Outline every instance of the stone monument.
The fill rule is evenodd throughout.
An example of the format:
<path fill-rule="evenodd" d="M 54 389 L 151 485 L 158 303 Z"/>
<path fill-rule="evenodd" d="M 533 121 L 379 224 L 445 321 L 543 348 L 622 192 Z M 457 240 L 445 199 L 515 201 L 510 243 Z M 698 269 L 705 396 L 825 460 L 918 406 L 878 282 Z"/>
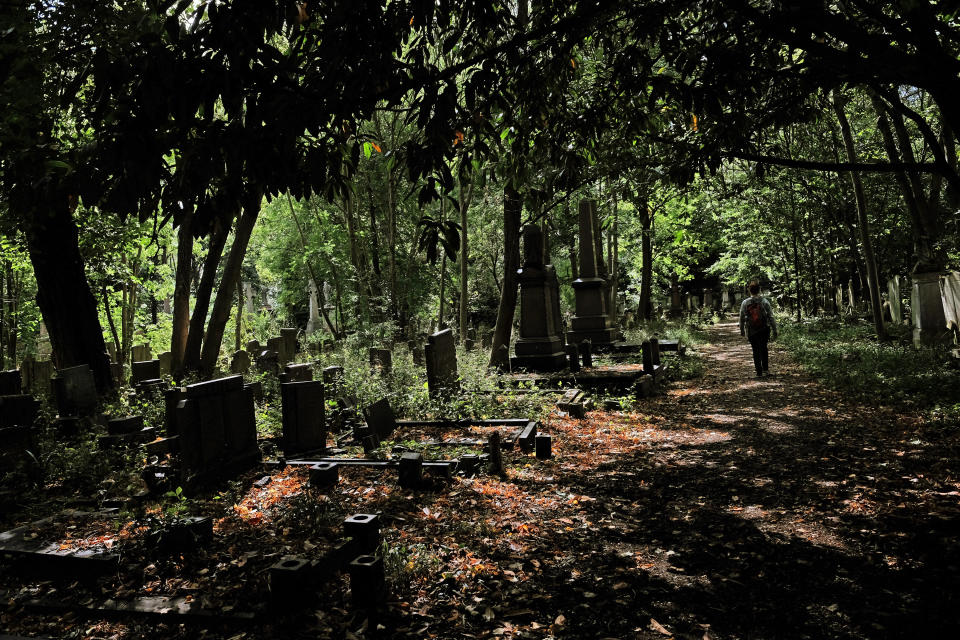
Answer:
<path fill-rule="evenodd" d="M 912 277 L 911 305 L 913 325 L 913 341 L 915 345 L 928 345 L 945 343 L 949 341 L 950 335 L 946 327 L 946 322 L 940 284 L 940 274 L 935 272 L 929 273 L 914 273 Z"/>
<path fill-rule="evenodd" d="M 543 238 L 539 225 L 529 224 L 523 229 L 524 257 L 523 267 L 517 272 L 520 285 L 520 308 L 521 312 L 519 335 L 514 348 L 516 356 L 511 360 L 511 370 L 519 368 L 535 371 L 557 371 L 567 367 L 559 304 L 559 286 L 554 267 L 543 262 Z"/>
<path fill-rule="evenodd" d="M 595 252 L 594 233 L 597 201 L 586 199 L 580 201 L 579 212 L 579 278 L 572 283 L 575 290 L 576 312 L 571 321 L 571 330 L 567 334 L 567 343 L 577 344 L 589 338 L 594 346 L 610 345 L 618 339 L 617 331 L 611 321 L 607 307 L 606 282 L 599 274 Z"/>

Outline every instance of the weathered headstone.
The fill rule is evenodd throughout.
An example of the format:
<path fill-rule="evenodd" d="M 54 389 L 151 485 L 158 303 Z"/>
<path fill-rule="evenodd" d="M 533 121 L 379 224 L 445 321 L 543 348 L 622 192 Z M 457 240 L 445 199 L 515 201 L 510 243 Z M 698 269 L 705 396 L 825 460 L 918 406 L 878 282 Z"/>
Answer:
<path fill-rule="evenodd" d="M 283 450 L 285 455 L 289 456 L 298 453 L 326 448 L 324 384 L 319 381 L 305 381 L 280 384 L 282 404 Z"/>
<path fill-rule="evenodd" d="M 684 307 L 679 286 L 678 276 L 673 272 L 671 275 L 671 299 L 669 313 L 668 311 L 670 317 L 680 317 L 683 313 Z"/>
<path fill-rule="evenodd" d="M 246 345 L 246 351 L 250 354 L 256 355 L 263 351 L 265 347 L 260 344 L 258 340 L 249 340 Z"/>
<path fill-rule="evenodd" d="M 151 360 L 152 356 L 151 348 L 149 344 L 142 344 L 140 345 L 136 345 L 131 348 L 131 362 L 139 362 Z"/>
<path fill-rule="evenodd" d="M 92 371 L 88 365 L 84 364 L 59 370 L 52 384 L 59 414 L 64 417 L 71 416 L 86 416 L 91 415 L 95 412 L 98 402 L 98 396 Z"/>
<path fill-rule="evenodd" d="M 492 345 L 494 334 L 494 330 L 487 330 L 481 333 L 481 348 L 488 349 L 492 347 Z"/>
<path fill-rule="evenodd" d="M 306 329 L 307 336 L 320 329 L 322 324 L 322 320 L 319 313 L 318 287 L 311 277 L 308 288 L 309 302 L 309 316 Z"/>
<path fill-rule="evenodd" d="M 323 368 L 322 379 L 326 389 L 330 391 L 330 395 L 334 396 L 338 393 L 343 383 L 344 374 L 344 370 L 342 366 L 334 365 Z"/>
<path fill-rule="evenodd" d="M 241 349 L 233 353 L 231 357 L 230 370 L 232 374 L 246 374 L 249 370 L 251 363 L 250 354 L 246 351 Z"/>
<path fill-rule="evenodd" d="M 233 376 L 187 386 L 185 399 L 180 402 L 176 411 L 176 427 L 179 436 L 183 479 L 188 482 L 196 482 L 225 473 L 233 473 L 250 467 L 260 459 L 256 429 L 253 394 L 252 390 L 244 387 L 242 376 Z"/>
<path fill-rule="evenodd" d="M 556 371 L 567 367 L 561 321 L 558 311 L 559 287 L 553 266 L 543 263 L 543 240 L 539 225 L 531 224 L 524 227 L 523 235 L 524 247 L 524 265 L 518 272 L 521 314 L 519 336 L 514 347 L 516 356 L 511 361 L 511 370 L 524 369 L 535 371 Z"/>
<path fill-rule="evenodd" d="M 721 298 L 721 308 L 725 311 L 731 309 L 731 301 L 729 288 L 724 287 L 722 291 Z"/>
<path fill-rule="evenodd" d="M 158 358 L 154 360 L 140 361 L 135 361 L 131 363 L 131 385 L 135 386 L 147 380 L 155 380 L 160 378 L 160 362 Z"/>
<path fill-rule="evenodd" d="M 313 380 L 313 371 L 312 366 L 308 363 L 290 364 L 284 366 L 279 378 L 281 383 L 304 382 Z"/>
<path fill-rule="evenodd" d="M 379 440 L 385 440 L 391 436 L 396 427 L 396 417 L 387 399 L 384 398 L 374 403 L 363 408 L 363 415 L 368 427 L 377 438 Z"/>
<path fill-rule="evenodd" d="M 0 371 L 0 395 L 19 395 L 22 390 L 22 378 L 19 370 L 13 369 L 14 370 Z"/>
<path fill-rule="evenodd" d="M 20 369 L 23 383 L 22 390 L 29 393 L 47 395 L 51 393 L 51 379 L 55 372 L 54 364 L 48 360 L 37 361 L 28 356 L 22 361 Z"/>
<path fill-rule="evenodd" d="M 900 288 L 900 279 L 898 275 L 888 280 L 887 286 L 888 290 L 888 300 L 892 322 L 896 324 L 902 324 L 903 319 L 902 302 Z"/>
<path fill-rule="evenodd" d="M 940 284 L 940 273 L 916 273 L 912 275 L 911 309 L 914 328 L 913 333 L 913 341 L 915 345 L 928 344 L 940 344 L 949 342 L 950 334 L 946 327 L 946 320 Z"/>
<path fill-rule="evenodd" d="M 428 387 L 431 396 L 435 396 L 446 392 L 459 390 L 459 382 L 454 337 L 451 329 L 446 329 L 428 337 L 425 353 Z"/>
<path fill-rule="evenodd" d="M 956 335 L 960 332 L 960 273 L 956 272 L 951 272 L 942 276 L 940 285 L 941 287 L 941 297 L 945 318 L 945 326 Z"/>
<path fill-rule="evenodd" d="M 283 349 L 279 351 L 281 358 L 281 364 L 285 364 L 294 360 L 298 350 L 298 328 L 280 328 L 280 334 L 283 344 Z"/>
<path fill-rule="evenodd" d="M 166 376 L 171 374 L 172 356 L 172 352 L 166 351 L 158 354 L 158 359 L 160 367 L 160 376 Z"/>
<path fill-rule="evenodd" d="M 608 300 L 605 279 L 599 275 L 595 248 L 594 235 L 596 212 L 596 201 L 584 199 L 580 201 L 579 212 L 579 278 L 572 283 L 575 290 L 576 312 L 571 321 L 571 328 L 566 337 L 567 343 L 578 344 L 583 340 L 588 338 L 596 345 L 612 344 L 618 337 L 607 308 Z"/>
<path fill-rule="evenodd" d="M 370 367 L 379 369 L 382 375 L 389 376 L 392 372 L 392 353 L 389 349 L 377 348 L 369 348 L 368 353 Z"/>
<path fill-rule="evenodd" d="M 703 293 L 703 305 L 704 309 L 709 311 L 713 309 L 713 290 L 704 288 Z"/>
<path fill-rule="evenodd" d="M 273 375 L 279 375 L 279 356 L 276 351 L 269 349 L 265 349 L 258 353 L 256 357 L 257 368 L 260 373 L 269 373 Z"/>

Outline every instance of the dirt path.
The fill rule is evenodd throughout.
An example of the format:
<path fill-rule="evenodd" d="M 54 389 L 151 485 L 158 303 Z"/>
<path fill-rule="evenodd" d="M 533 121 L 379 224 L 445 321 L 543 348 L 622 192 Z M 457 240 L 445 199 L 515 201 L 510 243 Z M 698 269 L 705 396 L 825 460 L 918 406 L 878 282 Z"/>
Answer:
<path fill-rule="evenodd" d="M 632 555 L 643 574 L 625 582 L 640 610 L 657 624 L 638 618 L 637 637 L 666 637 L 657 626 L 682 638 L 895 638 L 952 637 L 960 620 L 960 522 L 957 443 L 944 437 L 944 430 L 880 406 L 860 406 L 818 385 L 773 342 L 771 346 L 771 378 L 755 379 L 749 345 L 731 322 L 710 328 L 712 344 L 700 348 L 707 366 L 703 378 L 677 383 L 643 408 L 653 427 L 640 432 L 643 441 L 634 454 L 613 457 L 579 479 L 580 488 L 598 498 L 592 513 L 602 524 L 599 547 L 622 558 Z M 628 637 L 613 628 L 611 637 Z"/>

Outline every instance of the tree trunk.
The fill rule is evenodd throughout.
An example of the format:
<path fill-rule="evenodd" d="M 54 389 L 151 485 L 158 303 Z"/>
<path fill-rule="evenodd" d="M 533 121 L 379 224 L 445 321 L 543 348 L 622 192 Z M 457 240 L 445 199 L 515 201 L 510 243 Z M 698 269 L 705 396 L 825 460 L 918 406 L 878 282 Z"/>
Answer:
<path fill-rule="evenodd" d="M 444 315 L 444 301 L 447 257 L 446 253 L 444 250 L 441 262 L 439 292 L 439 306 L 437 323 L 438 331 L 443 330 L 445 327 L 443 319 Z"/>
<path fill-rule="evenodd" d="M 291 215 L 297 228 L 300 240 L 301 248 L 304 253 L 304 258 L 310 277 L 312 286 L 316 290 L 317 294 L 319 310 L 331 333 L 334 338 L 339 337 L 336 329 L 329 318 L 325 308 L 325 298 L 322 288 L 322 280 L 320 280 L 309 258 L 309 254 L 305 235 L 303 228 L 295 211 L 290 194 L 288 192 L 287 197 Z"/>
<path fill-rule="evenodd" d="M 462 343 L 466 344 L 468 318 L 469 314 L 468 262 L 469 255 L 468 232 L 468 212 L 472 199 L 474 184 L 471 172 L 471 179 L 465 195 L 462 179 L 460 182 L 459 201 L 461 233 L 460 260 L 460 305 L 459 314 L 460 338 Z"/>
<path fill-rule="evenodd" d="M 193 312 L 190 318 L 188 335 L 186 340 L 182 370 L 175 374 L 177 380 L 181 379 L 184 373 L 198 371 L 201 364 L 201 354 L 204 337 L 204 327 L 206 323 L 210 301 L 215 283 L 218 267 L 229 232 L 229 224 L 218 224 L 210 237 L 210 244 L 197 289 Z"/>
<path fill-rule="evenodd" d="M 235 342 L 234 351 L 240 351 L 242 342 L 242 324 L 244 300 L 242 281 L 238 276 L 236 285 L 237 293 L 237 305 L 235 327 Z"/>
<path fill-rule="evenodd" d="M 171 371 L 175 373 L 182 371 L 183 367 L 189 330 L 190 312 L 190 288 L 192 276 L 192 260 L 194 239 L 192 233 L 193 210 L 188 210 L 181 221 L 178 233 L 177 261 L 175 273 L 175 287 L 173 297 L 173 310 L 171 342 Z"/>
<path fill-rule="evenodd" d="M 858 172 L 852 171 L 849 173 L 853 185 L 858 215 L 858 224 L 868 278 L 868 286 L 874 323 L 878 339 L 886 339 L 886 334 L 878 286 L 879 286 L 875 259 L 870 236 L 867 216 L 865 196 L 862 183 Z M 833 106 L 839 122 L 846 152 L 849 162 L 856 163 L 857 157 L 849 124 L 842 105 L 834 98 Z"/>
<path fill-rule="evenodd" d="M 652 304 L 652 279 L 653 275 L 652 264 L 652 243 L 651 238 L 653 214 L 645 198 L 640 202 L 639 211 L 642 228 L 641 247 L 641 283 L 639 307 L 638 314 L 643 321 L 647 322 L 651 320 L 653 315 Z"/>
<path fill-rule="evenodd" d="M 17 218 L 28 221 L 25 228 L 29 252 L 38 288 L 37 301 L 50 337 L 56 366 L 62 368 L 86 364 L 91 367 L 98 392 L 105 393 L 115 388 L 98 313 L 98 305 L 89 287 L 78 245 L 78 232 L 65 194 L 55 194 L 40 206 L 45 208 Z"/>
<path fill-rule="evenodd" d="M 262 192 L 258 189 L 252 194 L 248 194 L 234 234 L 234 240 L 228 255 L 204 340 L 200 363 L 200 372 L 203 377 L 209 377 L 214 371 L 220 352 L 224 331 L 230 314 L 232 299 L 231 291 L 240 278 L 242 264 L 252 232 L 259 214 L 262 200 Z"/>
<path fill-rule="evenodd" d="M 519 245 L 522 208 L 521 195 L 508 185 L 504 190 L 503 210 L 504 222 L 504 276 L 493 339 L 489 364 L 502 370 L 508 367 L 509 354 L 503 347 L 509 347 L 517 301 L 517 272 L 520 260 L 520 249 Z"/>

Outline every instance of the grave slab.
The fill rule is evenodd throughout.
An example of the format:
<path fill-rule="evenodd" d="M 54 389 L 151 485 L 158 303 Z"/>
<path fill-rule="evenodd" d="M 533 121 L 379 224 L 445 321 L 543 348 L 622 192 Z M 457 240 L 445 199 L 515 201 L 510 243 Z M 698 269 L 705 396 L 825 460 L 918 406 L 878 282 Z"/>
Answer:
<path fill-rule="evenodd" d="M 282 402 L 283 448 L 285 455 L 289 456 L 307 451 L 321 450 L 326 447 L 325 407 L 324 384 L 319 381 L 288 382 L 280 385 Z"/>

